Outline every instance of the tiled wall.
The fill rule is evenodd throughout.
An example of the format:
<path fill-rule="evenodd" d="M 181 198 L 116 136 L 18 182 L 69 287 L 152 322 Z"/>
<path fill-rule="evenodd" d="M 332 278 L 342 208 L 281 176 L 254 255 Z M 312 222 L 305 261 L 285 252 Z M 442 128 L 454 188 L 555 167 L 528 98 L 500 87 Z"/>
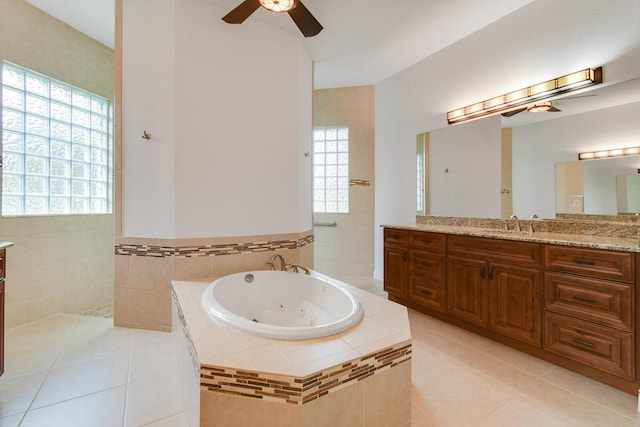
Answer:
<path fill-rule="evenodd" d="M 244 397 L 230 394 L 213 393 L 200 389 L 200 426 L 249 426 L 258 425 L 266 427 L 334 426 L 387 427 L 409 427 L 411 423 L 411 400 L 406 397 L 411 395 L 411 364 L 409 360 L 383 372 L 370 376 L 349 386 L 302 405 L 290 405 L 272 401 Z"/>
<path fill-rule="evenodd" d="M 294 234 L 188 239 L 157 239 L 116 237 L 115 264 L 115 297 L 114 320 L 116 326 L 131 327 L 167 331 L 171 331 L 171 280 L 211 280 L 216 277 L 242 271 L 268 269 L 266 263 L 273 254 L 280 253 L 285 257 L 287 263 L 297 263 L 313 269 L 313 235 L 309 232 L 301 234 Z"/>
<path fill-rule="evenodd" d="M 95 215 L 91 216 L 59 216 L 4 218 L 0 219 L 0 240 L 13 241 L 15 245 L 7 250 L 6 308 L 6 326 L 10 328 L 60 312 L 77 313 L 113 302 L 113 215 Z"/>
<path fill-rule="evenodd" d="M 350 186 L 350 214 L 314 214 L 314 223 L 337 223 L 337 227 L 315 227 L 315 259 L 316 269 L 322 273 L 338 277 L 351 276 L 364 276 L 371 277 L 373 273 L 374 232 L 374 86 L 361 86 L 345 88 L 315 90 L 313 104 L 313 127 L 334 126 L 348 126 L 350 134 L 350 179 L 369 180 L 370 186 Z"/>
<path fill-rule="evenodd" d="M 7 327 L 12 327 L 60 312 L 78 313 L 113 301 L 113 215 L 82 216 L 0 217 L 0 239 L 16 242 L 7 252 L 6 315 Z M 114 51 L 21 0 L 1 0 L 0 5 L 0 61 L 7 60 L 53 77 L 111 99 L 114 91 Z"/>

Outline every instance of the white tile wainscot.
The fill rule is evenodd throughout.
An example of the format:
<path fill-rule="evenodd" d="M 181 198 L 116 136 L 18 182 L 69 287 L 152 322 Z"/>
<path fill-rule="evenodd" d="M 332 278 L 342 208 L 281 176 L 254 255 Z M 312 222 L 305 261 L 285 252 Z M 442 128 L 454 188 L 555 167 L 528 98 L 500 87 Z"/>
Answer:
<path fill-rule="evenodd" d="M 236 330 L 208 317 L 200 305 L 200 298 L 208 282 L 173 281 L 173 330 L 176 337 L 186 406 L 191 426 L 333 426 L 338 425 L 361 426 L 411 426 L 411 336 L 406 308 L 372 294 L 335 280 L 350 291 L 361 302 L 365 315 L 360 323 L 347 331 L 324 338 L 290 341 L 261 338 Z"/>

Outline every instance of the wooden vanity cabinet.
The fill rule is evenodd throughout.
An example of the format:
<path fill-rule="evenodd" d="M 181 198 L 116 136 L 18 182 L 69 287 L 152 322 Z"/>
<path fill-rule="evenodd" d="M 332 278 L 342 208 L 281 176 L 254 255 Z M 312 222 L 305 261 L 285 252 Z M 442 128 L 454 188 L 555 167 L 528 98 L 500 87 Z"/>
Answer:
<path fill-rule="evenodd" d="M 409 231 L 408 268 L 409 278 L 408 299 L 412 302 L 442 312 L 446 311 L 446 235 L 442 234 L 414 231 Z"/>
<path fill-rule="evenodd" d="M 401 229 L 385 228 L 385 286 L 390 299 L 428 314 L 632 394 L 636 394 L 640 385 L 640 363 L 636 349 L 640 344 L 640 317 L 637 312 L 640 299 L 636 286 L 640 281 L 640 253 L 588 248 Z"/>
<path fill-rule="evenodd" d="M 541 288 L 541 249 L 540 244 L 463 236 L 449 236 L 448 245 L 448 275 L 447 279 L 448 313 L 463 320 L 537 347 L 541 347 L 542 343 Z"/>
<path fill-rule="evenodd" d="M 0 377 L 4 372 L 4 322 L 5 300 L 5 282 L 6 250 L 3 248 L 0 252 Z"/>
<path fill-rule="evenodd" d="M 610 374 L 629 380 L 634 380 L 636 375 L 635 362 L 635 271 L 633 255 L 630 253 L 549 245 L 545 247 L 544 300 L 544 349 Z"/>
<path fill-rule="evenodd" d="M 408 230 L 391 229 L 385 228 L 384 231 L 384 290 L 393 297 L 394 296 L 406 299 L 408 295 L 408 238 L 409 234 Z"/>

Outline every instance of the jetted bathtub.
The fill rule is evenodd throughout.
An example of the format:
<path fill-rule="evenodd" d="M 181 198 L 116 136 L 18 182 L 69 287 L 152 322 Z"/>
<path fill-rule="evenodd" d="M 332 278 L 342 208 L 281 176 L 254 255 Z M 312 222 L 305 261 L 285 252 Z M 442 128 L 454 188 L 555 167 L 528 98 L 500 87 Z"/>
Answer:
<path fill-rule="evenodd" d="M 310 275 L 286 271 L 252 271 L 233 274 L 219 278 L 210 284 L 203 293 L 201 299 L 202 306 L 210 317 L 227 325 L 258 336 L 277 339 L 292 340 L 316 338 L 332 335 L 351 328 L 361 320 L 364 312 L 355 297 L 338 282 L 314 272 Z"/>

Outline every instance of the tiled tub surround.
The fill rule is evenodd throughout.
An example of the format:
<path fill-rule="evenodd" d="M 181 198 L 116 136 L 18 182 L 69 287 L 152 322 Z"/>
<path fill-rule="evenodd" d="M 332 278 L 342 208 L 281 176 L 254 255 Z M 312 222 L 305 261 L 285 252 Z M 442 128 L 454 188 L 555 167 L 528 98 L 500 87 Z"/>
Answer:
<path fill-rule="evenodd" d="M 493 219 L 453 217 L 419 216 L 416 219 L 416 225 L 410 226 L 401 226 L 393 225 L 393 227 L 452 234 L 499 238 L 510 240 L 525 241 L 605 249 L 640 252 L 639 224 L 623 222 L 577 221 L 549 220 L 519 220 L 522 232 L 513 231 L 515 221 L 510 219 Z M 529 232 L 529 225 L 533 225 L 534 233 Z M 504 229 L 507 223 L 510 230 Z"/>
<path fill-rule="evenodd" d="M 191 370 L 182 383 L 193 384 L 195 369 L 199 369 L 200 425 L 260 426 L 332 426 L 336 424 L 354 426 L 410 426 L 411 410 L 411 339 L 406 308 L 345 284 L 363 306 L 366 315 L 358 325 L 340 334 L 324 338 L 290 341 L 274 340 L 253 336 L 226 326 L 209 318 L 200 305 L 201 294 L 209 283 L 174 281 L 174 320 L 182 323 L 183 340 L 183 354 L 192 353 Z M 197 404 L 193 403 L 194 389 L 188 391 L 190 408 L 196 411 Z"/>
<path fill-rule="evenodd" d="M 228 274 L 242 271 L 267 269 L 266 263 L 273 254 L 278 253 L 282 254 L 288 262 L 313 267 L 313 233 L 309 232 L 272 235 L 229 237 L 189 239 L 161 239 L 120 237 L 116 238 L 115 255 L 115 292 L 114 323 L 118 326 L 165 331 L 171 331 L 171 280 L 206 280 Z"/>

